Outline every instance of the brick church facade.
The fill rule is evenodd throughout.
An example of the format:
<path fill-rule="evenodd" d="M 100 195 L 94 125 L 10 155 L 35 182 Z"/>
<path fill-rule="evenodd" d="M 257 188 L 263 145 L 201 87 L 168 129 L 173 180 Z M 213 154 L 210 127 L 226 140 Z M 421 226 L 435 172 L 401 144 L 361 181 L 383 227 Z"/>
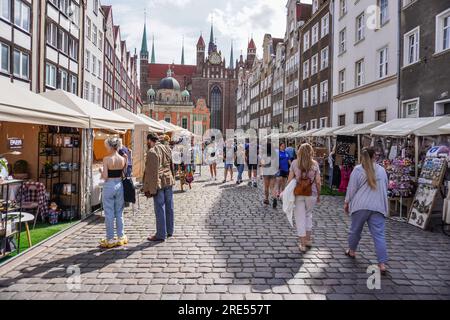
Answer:
<path fill-rule="evenodd" d="M 215 43 L 213 26 L 211 26 L 210 40 L 207 47 L 202 35 L 198 38 L 197 49 L 196 65 L 184 65 L 184 44 L 181 64 L 160 64 L 156 62 L 153 42 L 151 56 L 148 51 L 146 27 L 144 32 L 140 57 L 140 79 L 141 97 L 144 104 L 143 110 L 151 109 L 152 100 L 149 96 L 149 92 L 153 93 L 158 91 L 169 70 L 172 78 L 178 82 L 181 89 L 189 92 L 192 104 L 197 105 L 199 100 L 203 99 L 210 112 L 210 125 L 212 129 L 218 129 L 224 132 L 227 129 L 234 129 L 236 125 L 236 95 L 238 82 L 237 78 L 239 69 L 251 67 L 256 57 L 256 48 L 253 39 L 249 42 L 246 62 L 241 55 L 240 60 L 234 61 L 232 48 L 228 65 L 224 56 Z M 171 123 L 181 126 L 182 119 L 171 119 Z"/>

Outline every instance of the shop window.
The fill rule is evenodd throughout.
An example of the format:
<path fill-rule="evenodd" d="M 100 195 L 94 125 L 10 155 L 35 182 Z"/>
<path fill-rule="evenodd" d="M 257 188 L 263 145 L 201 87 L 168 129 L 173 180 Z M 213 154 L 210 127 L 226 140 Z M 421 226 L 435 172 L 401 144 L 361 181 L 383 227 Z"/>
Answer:
<path fill-rule="evenodd" d="M 364 122 L 364 112 L 356 112 L 355 115 L 355 122 L 353 123 L 358 124 L 363 124 Z"/>
<path fill-rule="evenodd" d="M 346 124 L 346 116 L 344 115 L 339 115 L 338 120 L 338 125 L 341 126 L 345 126 Z"/>
<path fill-rule="evenodd" d="M 385 108 L 384 110 L 382 110 L 376 111 L 376 119 L 377 121 L 386 122 L 387 118 L 387 112 Z"/>

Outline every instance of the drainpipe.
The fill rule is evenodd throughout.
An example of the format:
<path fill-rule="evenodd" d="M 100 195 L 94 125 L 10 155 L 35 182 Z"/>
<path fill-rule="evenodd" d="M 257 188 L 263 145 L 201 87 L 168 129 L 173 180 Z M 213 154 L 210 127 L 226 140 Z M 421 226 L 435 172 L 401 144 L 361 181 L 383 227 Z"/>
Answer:
<path fill-rule="evenodd" d="M 398 0 L 398 29 L 397 38 L 398 36 L 397 42 L 398 46 L 397 59 L 398 66 L 397 64 L 397 95 L 398 109 L 398 113 L 397 117 L 400 118 L 401 116 L 401 20 L 402 14 L 401 16 L 402 8 L 402 0 Z"/>

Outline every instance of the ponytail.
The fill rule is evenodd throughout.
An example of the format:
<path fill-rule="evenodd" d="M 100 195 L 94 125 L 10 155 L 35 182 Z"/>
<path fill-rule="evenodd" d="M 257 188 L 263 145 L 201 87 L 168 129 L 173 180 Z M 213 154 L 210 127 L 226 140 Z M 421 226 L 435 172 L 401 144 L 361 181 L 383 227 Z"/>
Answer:
<path fill-rule="evenodd" d="M 375 170 L 373 160 L 375 153 L 373 149 L 365 148 L 364 148 L 361 153 L 362 159 L 362 166 L 366 173 L 368 184 L 372 190 L 376 190 L 377 188 L 377 184 Z"/>

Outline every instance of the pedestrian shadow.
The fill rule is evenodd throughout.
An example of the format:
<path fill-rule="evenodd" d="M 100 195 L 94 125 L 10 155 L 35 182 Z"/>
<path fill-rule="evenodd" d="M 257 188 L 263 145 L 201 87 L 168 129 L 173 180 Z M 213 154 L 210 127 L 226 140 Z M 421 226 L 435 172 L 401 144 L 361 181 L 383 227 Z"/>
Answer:
<path fill-rule="evenodd" d="M 96 248 L 75 255 L 71 255 L 60 259 L 54 260 L 31 267 L 27 267 L 22 269 L 17 269 L 19 274 L 13 277 L 0 279 L 0 288 L 8 287 L 18 282 L 22 279 L 26 279 L 33 278 L 38 276 L 43 279 L 51 279 L 64 278 L 69 279 L 73 274 L 71 270 L 79 270 L 79 275 L 94 272 L 109 266 L 119 260 L 126 259 L 136 253 L 162 244 L 158 242 L 143 242 L 134 247 L 128 246 L 124 246 L 119 248 L 107 249 Z"/>

